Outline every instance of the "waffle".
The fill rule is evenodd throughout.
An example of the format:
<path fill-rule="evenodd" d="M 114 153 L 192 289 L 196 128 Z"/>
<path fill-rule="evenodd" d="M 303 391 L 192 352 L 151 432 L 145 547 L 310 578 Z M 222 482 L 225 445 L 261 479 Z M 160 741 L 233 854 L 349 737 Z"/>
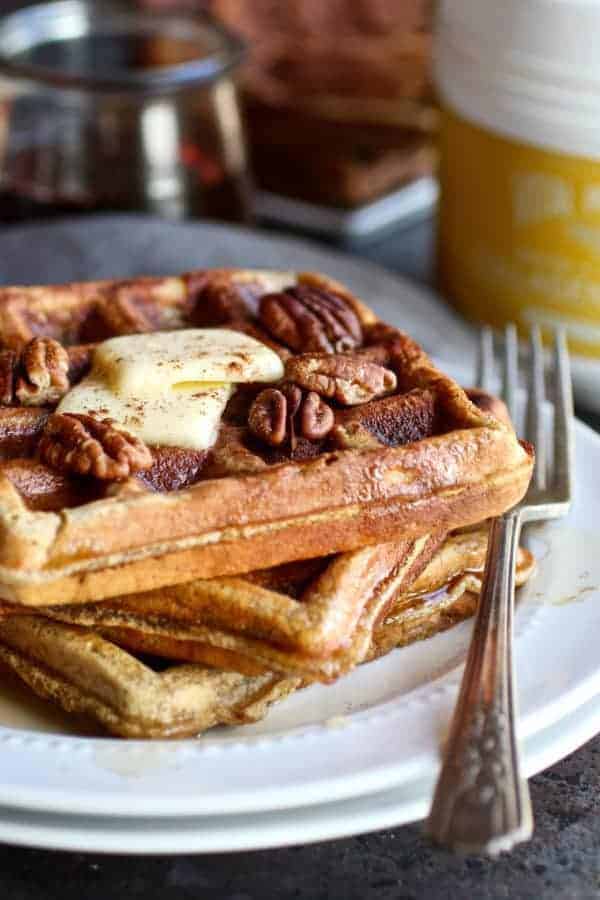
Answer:
<path fill-rule="evenodd" d="M 158 648 L 168 646 L 167 655 L 251 674 L 271 670 L 329 681 L 348 671 L 367 650 L 375 623 L 397 594 L 407 592 L 443 539 L 437 533 L 409 541 L 401 540 L 342 554 L 332 558 L 312 560 L 234 578 L 198 580 L 185 584 L 85 605 L 42 607 L 43 614 L 67 623 L 88 626 L 131 648 L 161 655 Z"/>
<path fill-rule="evenodd" d="M 379 657 L 396 647 L 429 637 L 474 613 L 487 541 L 485 528 L 451 536 L 443 543 L 419 577 L 406 589 L 391 581 L 375 606 L 368 604 L 373 591 L 365 584 L 366 602 L 352 638 L 343 652 L 310 664 L 306 656 L 275 649 L 266 642 L 252 641 L 202 625 L 202 610 L 194 610 L 183 601 L 179 612 L 157 592 L 155 607 L 150 612 L 145 598 L 124 598 L 123 605 L 108 601 L 88 606 L 45 608 L 34 615 L 22 608 L 5 607 L 0 629 L 0 661 L 41 696 L 54 701 L 70 712 L 85 713 L 111 732 L 128 737 L 164 737 L 196 734 L 216 724 L 236 724 L 255 721 L 266 713 L 270 704 L 315 680 L 336 678 L 358 664 Z M 307 573 L 309 583 L 320 580 L 323 568 L 336 571 L 335 561 L 313 560 L 267 572 L 253 573 L 246 582 L 249 591 L 258 582 L 279 588 L 282 605 L 292 595 L 306 590 Z M 519 553 L 516 582 L 523 583 L 533 568 L 533 559 L 525 550 Z"/>
<path fill-rule="evenodd" d="M 248 409 L 257 392 L 239 390 L 227 408 L 217 445 L 206 455 L 170 448 L 154 448 L 152 467 L 136 476 L 112 483 L 66 474 L 41 462 L 36 453 L 52 407 L 16 404 L 3 381 L 4 406 L 0 410 L 0 589 L 5 600 L 28 605 L 74 604 L 137 593 L 185 582 L 237 575 L 300 559 L 323 557 L 391 541 L 396 534 L 409 542 L 473 523 L 501 512 L 519 500 L 529 483 L 533 459 L 531 450 L 517 441 L 512 428 L 478 409 L 452 380 L 437 370 L 410 337 L 379 322 L 366 305 L 340 285 L 323 276 L 305 273 L 225 270 L 192 272 L 183 276 L 41 287 L 0 289 L 0 332 L 5 363 L 38 335 L 52 338 L 67 346 L 72 383 L 86 370 L 92 345 L 112 335 L 195 326 L 224 326 L 249 333 L 275 348 L 287 364 L 319 349 L 329 357 L 383 363 L 396 374 L 395 393 L 350 407 L 332 401 L 335 426 L 325 440 L 300 439 L 275 449 L 254 440 L 248 431 Z M 264 313 L 264 294 L 289 294 L 290 286 L 300 297 L 310 295 L 314 315 L 302 300 L 303 316 L 284 337 Z M 353 323 L 353 347 L 338 341 L 340 321 L 328 312 L 333 301 Z"/>
<path fill-rule="evenodd" d="M 11 617 L 1 625 L 0 662 L 30 687 L 37 695 L 55 702 L 68 712 L 86 715 L 111 733 L 130 738 L 164 738 L 196 735 L 217 724 L 242 724 L 255 721 L 263 717 L 270 703 L 282 698 L 299 686 L 297 679 L 268 674 L 251 677 L 194 665 L 181 665 L 153 668 L 148 660 L 142 661 L 91 631 L 53 622 L 40 616 L 24 615 Z"/>
<path fill-rule="evenodd" d="M 329 682 L 340 677 L 369 655 L 374 633 L 378 648 L 398 646 L 436 632 L 438 622 L 467 593 L 474 597 L 479 592 L 487 545 L 487 529 L 481 528 L 446 537 L 428 536 L 414 542 L 398 541 L 341 555 L 329 560 L 311 560 L 251 574 L 244 579 L 214 579 L 86 605 L 45 607 L 40 612 L 56 621 L 93 628 L 114 642 L 132 650 L 234 670 L 249 676 L 269 671 Z M 523 584 L 533 568 L 532 556 L 521 548 L 517 566 L 517 584 Z M 474 610 L 465 605 L 465 616 Z"/>

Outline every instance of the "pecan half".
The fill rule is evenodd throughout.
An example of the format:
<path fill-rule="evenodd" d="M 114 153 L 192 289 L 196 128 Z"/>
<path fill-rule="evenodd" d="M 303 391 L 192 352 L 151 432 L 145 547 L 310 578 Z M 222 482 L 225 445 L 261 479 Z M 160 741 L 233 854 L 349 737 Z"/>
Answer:
<path fill-rule="evenodd" d="M 160 306 L 152 296 L 151 288 L 143 284 L 123 282 L 108 289 L 100 296 L 80 328 L 78 340 L 84 343 L 101 341 L 116 336 L 135 334 L 157 330 L 162 325 Z"/>
<path fill-rule="evenodd" d="M 256 398 L 249 412 L 249 428 L 256 437 L 273 447 L 277 447 L 288 441 L 293 451 L 297 438 L 304 438 L 311 441 L 321 440 L 328 434 L 334 424 L 334 415 L 332 410 L 316 392 L 303 392 L 297 385 L 286 384 L 279 389 L 273 388 L 264 389 Z"/>
<path fill-rule="evenodd" d="M 91 475 L 103 480 L 122 480 L 132 473 L 152 467 L 153 457 L 148 447 L 134 435 L 117 429 L 109 419 L 98 420 L 88 415 L 54 413 L 50 416 L 39 444 L 39 454 L 48 464 L 60 471 L 72 471 L 82 475 Z"/>
<path fill-rule="evenodd" d="M 19 352 L 7 349 L 0 351 L 0 406 L 39 406 L 56 404 L 66 392 L 86 374 L 90 367 L 93 345 L 78 345 L 66 348 L 54 339 L 46 337 L 35 337 Z"/>
<path fill-rule="evenodd" d="M 17 380 L 15 392 L 17 398 L 24 405 L 37 406 L 57 403 L 70 387 L 69 373 L 70 361 L 67 351 L 60 343 L 52 338 L 36 337 L 27 344 L 21 354 L 20 364 L 21 374 Z"/>
<path fill-rule="evenodd" d="M 297 352 L 341 352 L 354 349 L 362 344 L 362 329 L 360 321 L 355 311 L 346 300 L 331 291 L 301 284 L 287 288 L 281 292 L 263 296 L 260 303 L 259 316 L 262 324 L 274 337 Z"/>
<path fill-rule="evenodd" d="M 264 390 L 257 396 L 250 409 L 248 421 L 249 427 L 254 435 L 271 446 L 279 446 L 285 440 L 287 419 L 287 400 L 283 393 L 277 389 L 270 388 Z"/>
<path fill-rule="evenodd" d="M 194 276 L 189 276 L 187 282 L 188 295 L 192 304 L 189 316 L 190 321 L 196 326 L 210 326 L 227 325 L 231 323 L 252 320 L 258 312 L 258 299 L 262 291 L 257 282 L 235 282 L 230 275 L 208 277 L 203 274 Z"/>
<path fill-rule="evenodd" d="M 479 388 L 467 388 L 465 391 L 470 400 L 481 410 L 492 415 L 496 418 L 508 425 L 512 426 L 509 412 L 504 402 L 499 398 Z"/>
<path fill-rule="evenodd" d="M 313 441 L 320 440 L 327 436 L 334 424 L 334 415 L 332 410 L 322 399 L 319 395 L 311 391 L 301 400 L 299 411 L 301 436 Z"/>
<path fill-rule="evenodd" d="M 306 389 L 317 393 L 321 396 L 333 399 L 342 405 L 349 406 L 357 405 L 392 392 L 396 388 L 397 380 L 394 372 L 361 356 L 334 354 L 305 354 L 288 359 L 286 366 L 286 377 Z"/>

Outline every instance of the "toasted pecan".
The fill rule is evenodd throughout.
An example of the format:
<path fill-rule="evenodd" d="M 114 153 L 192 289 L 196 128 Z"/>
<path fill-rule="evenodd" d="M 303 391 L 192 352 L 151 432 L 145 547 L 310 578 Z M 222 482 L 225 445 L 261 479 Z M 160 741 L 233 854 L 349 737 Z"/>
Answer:
<path fill-rule="evenodd" d="M 260 393 L 251 406 L 248 421 L 249 427 L 254 435 L 271 446 L 278 446 L 283 443 L 286 437 L 287 413 L 287 400 L 282 391 L 274 388 L 267 388 Z"/>
<path fill-rule="evenodd" d="M 351 406 L 363 403 L 393 391 L 397 383 L 396 375 L 390 370 L 359 355 L 329 354 L 305 354 L 288 359 L 285 372 L 286 377 L 307 390 L 315 392 L 321 396 L 333 399 L 342 405 Z"/>
<path fill-rule="evenodd" d="M 21 372 L 16 382 L 15 393 L 18 400 L 24 405 L 38 406 L 56 404 L 70 388 L 69 374 L 70 362 L 68 353 L 60 343 L 52 338 L 36 337 L 25 346 L 21 354 L 20 363 Z"/>
<path fill-rule="evenodd" d="M 89 366 L 91 348 L 83 346 L 66 349 L 55 339 L 48 337 L 34 337 L 18 352 L 8 349 L 0 350 L 0 404 L 6 406 L 39 406 L 56 404 L 69 389 L 71 385 L 83 375 Z"/>
<path fill-rule="evenodd" d="M 334 424 L 334 413 L 318 394 L 312 391 L 306 392 L 296 385 L 286 384 L 279 389 L 267 388 L 257 396 L 250 410 L 248 423 L 251 432 L 258 438 L 273 447 L 278 447 L 287 442 L 293 451 L 297 438 L 304 438 L 310 441 L 317 441 L 326 437 Z"/>
<path fill-rule="evenodd" d="M 50 416 L 39 444 L 39 452 L 42 459 L 60 471 L 72 471 L 82 475 L 92 475 L 103 480 L 122 480 L 135 472 L 152 467 L 153 458 L 149 449 L 140 439 L 129 433 L 117 429 L 109 419 L 98 420 L 88 415 L 55 413 Z"/>
<path fill-rule="evenodd" d="M 309 440 L 314 441 L 320 440 L 327 436 L 334 424 L 334 414 L 332 410 L 317 393 L 310 391 L 302 399 L 299 410 L 301 436 Z"/>
<path fill-rule="evenodd" d="M 466 393 L 470 400 L 481 410 L 494 416 L 508 425 L 512 425 L 509 413 L 505 403 L 499 398 L 489 393 L 478 388 L 466 389 Z"/>
<path fill-rule="evenodd" d="M 256 317 L 258 309 L 258 298 L 262 292 L 259 285 L 255 282 L 240 284 L 233 281 L 227 272 L 210 276 L 206 272 L 190 273 L 187 279 L 187 290 L 191 305 L 189 316 L 191 324 L 202 327 L 229 325 L 234 322 L 251 321 Z"/>
<path fill-rule="evenodd" d="M 362 344 L 362 327 L 356 312 L 344 298 L 329 290 L 304 284 L 287 287 L 284 291 L 263 296 L 260 303 L 259 316 L 261 323 L 276 339 L 297 352 L 341 352 L 355 349 Z"/>

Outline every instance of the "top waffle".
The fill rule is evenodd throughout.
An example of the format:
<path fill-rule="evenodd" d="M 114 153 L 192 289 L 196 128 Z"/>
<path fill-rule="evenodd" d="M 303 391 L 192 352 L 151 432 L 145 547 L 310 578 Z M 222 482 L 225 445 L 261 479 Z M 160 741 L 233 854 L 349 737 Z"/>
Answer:
<path fill-rule="evenodd" d="M 0 288 L 0 400 L 0 529 L 0 587 L 3 598 L 28 604 L 84 602 L 191 580 L 239 573 L 383 542 L 399 531 L 408 538 L 473 523 L 505 510 L 522 497 L 531 476 L 532 453 L 518 442 L 511 428 L 479 410 L 452 380 L 437 370 L 409 336 L 379 322 L 371 311 L 345 288 L 322 275 L 285 272 L 217 270 L 194 272 L 175 277 L 37 287 Z M 208 452 L 162 447 L 124 447 L 118 433 L 92 418 L 67 429 L 52 411 L 61 396 L 87 372 L 95 344 L 115 335 L 211 326 L 243 331 L 275 349 L 286 366 L 282 383 L 239 386 L 225 411 L 216 445 Z"/>

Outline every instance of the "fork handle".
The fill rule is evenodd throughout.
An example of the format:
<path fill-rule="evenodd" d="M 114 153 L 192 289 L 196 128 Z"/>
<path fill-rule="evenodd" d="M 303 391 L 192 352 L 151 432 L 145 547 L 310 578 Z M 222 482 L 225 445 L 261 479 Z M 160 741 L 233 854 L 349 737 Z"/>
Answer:
<path fill-rule="evenodd" d="M 519 511 L 509 511 L 491 522 L 485 574 L 473 633 L 459 695 L 445 751 L 445 756 L 426 827 L 427 832 L 437 843 L 465 852 L 497 854 L 532 836 L 533 823 L 528 785 L 520 776 L 515 729 L 515 698 L 512 657 L 512 639 L 516 557 L 521 524 Z"/>

